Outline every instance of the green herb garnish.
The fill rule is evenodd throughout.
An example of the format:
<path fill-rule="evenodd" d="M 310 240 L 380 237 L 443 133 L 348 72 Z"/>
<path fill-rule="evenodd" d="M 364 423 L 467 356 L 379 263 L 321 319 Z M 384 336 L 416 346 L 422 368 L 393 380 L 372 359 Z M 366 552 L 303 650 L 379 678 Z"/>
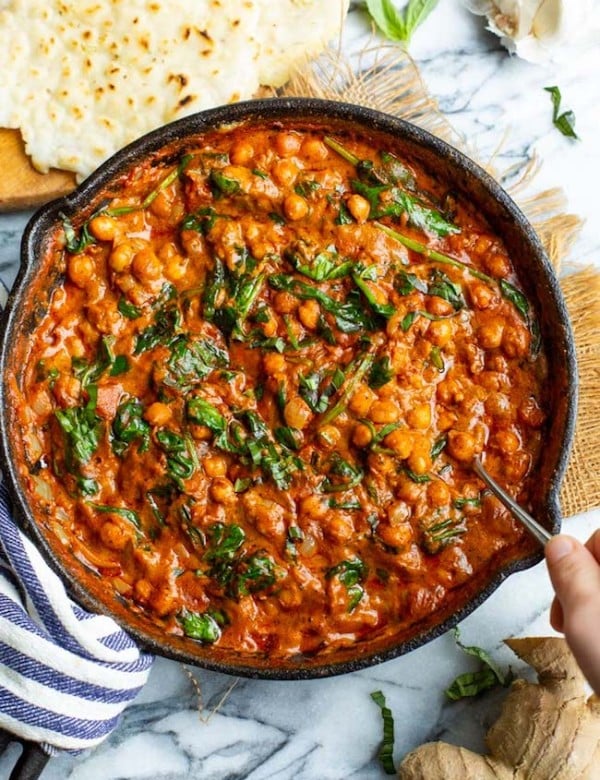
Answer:
<path fill-rule="evenodd" d="M 367 0 L 367 9 L 377 26 L 390 40 L 408 44 L 414 32 L 425 20 L 437 4 L 439 0 L 409 0 L 403 11 L 399 11 L 391 0 Z"/>
<path fill-rule="evenodd" d="M 560 114 L 560 106 L 562 98 L 560 90 L 557 86 L 544 87 L 544 90 L 550 93 L 553 107 L 552 121 L 554 125 L 563 135 L 575 139 L 579 139 L 574 129 L 575 121 L 575 115 L 572 110 L 566 111 Z"/>
<path fill-rule="evenodd" d="M 392 712 L 387 706 L 385 697 L 381 691 L 375 691 L 370 694 L 372 699 L 380 707 L 383 723 L 383 738 L 381 746 L 378 753 L 378 757 L 385 772 L 389 775 L 395 775 L 396 771 L 393 759 L 394 742 L 395 738 L 394 733 L 394 722 Z"/>
<path fill-rule="evenodd" d="M 357 557 L 350 559 L 344 560 L 327 570 L 325 574 L 327 579 L 337 576 L 339 580 L 347 589 L 349 600 L 347 611 L 350 613 L 354 610 L 364 595 L 364 588 L 361 583 L 366 579 L 367 573 L 367 568 L 363 561 Z"/>
<path fill-rule="evenodd" d="M 486 651 L 476 646 L 466 646 L 461 643 L 459 629 L 454 628 L 454 637 L 457 644 L 464 652 L 478 659 L 481 663 L 480 669 L 476 672 L 460 674 L 445 691 L 446 696 L 453 701 L 457 701 L 463 698 L 475 696 L 498 685 L 507 686 L 512 678 L 512 674 L 505 674 L 497 665 Z"/>

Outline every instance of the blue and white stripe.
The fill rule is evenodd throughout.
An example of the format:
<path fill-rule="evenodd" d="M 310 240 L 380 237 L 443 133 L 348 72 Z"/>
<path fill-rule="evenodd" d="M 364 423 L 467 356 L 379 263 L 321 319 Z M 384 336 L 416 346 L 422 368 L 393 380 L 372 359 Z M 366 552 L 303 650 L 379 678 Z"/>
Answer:
<path fill-rule="evenodd" d="M 131 638 L 109 618 L 87 612 L 70 600 L 61 581 L 48 566 L 37 549 L 15 524 L 11 516 L 6 486 L 0 483 L 0 727 L 24 739 L 39 742 L 50 754 L 58 749 L 79 750 L 97 745 L 114 729 L 123 710 L 132 701 L 147 679 L 153 656 L 141 652 Z"/>

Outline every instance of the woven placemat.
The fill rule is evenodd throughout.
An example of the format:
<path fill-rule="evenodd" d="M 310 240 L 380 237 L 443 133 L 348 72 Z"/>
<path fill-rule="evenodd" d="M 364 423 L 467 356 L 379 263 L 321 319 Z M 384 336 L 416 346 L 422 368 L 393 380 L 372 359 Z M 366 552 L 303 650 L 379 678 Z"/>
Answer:
<path fill-rule="evenodd" d="M 487 162 L 451 125 L 425 87 L 416 64 L 403 49 L 383 44 L 365 48 L 354 56 L 331 50 L 299 70 L 278 95 L 316 97 L 358 104 L 401 117 L 437 135 L 476 160 L 500 182 L 519 205 L 536 230 L 557 272 L 573 325 L 580 377 L 579 409 L 574 446 L 561 494 L 563 514 L 568 517 L 600 506 L 600 271 L 593 268 L 577 268 L 561 275 L 561 268 L 583 223 L 578 217 L 564 212 L 566 200 L 560 187 L 527 196 L 527 192 L 539 166 L 539 160 L 533 159 L 515 181 L 514 169 L 499 171 L 494 162 L 497 153 Z"/>

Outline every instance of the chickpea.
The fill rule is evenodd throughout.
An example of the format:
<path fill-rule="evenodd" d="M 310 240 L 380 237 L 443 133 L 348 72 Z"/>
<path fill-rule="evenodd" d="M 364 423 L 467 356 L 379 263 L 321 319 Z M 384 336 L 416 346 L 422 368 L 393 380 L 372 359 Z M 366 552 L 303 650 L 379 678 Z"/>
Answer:
<path fill-rule="evenodd" d="M 530 335 L 527 329 L 519 325 L 511 326 L 505 327 L 502 338 L 502 349 L 508 358 L 523 357 L 528 354 L 530 343 Z"/>
<path fill-rule="evenodd" d="M 477 331 L 477 336 L 478 342 L 483 349 L 494 349 L 499 348 L 503 340 L 504 321 L 498 318 L 494 318 L 481 326 Z"/>
<path fill-rule="evenodd" d="M 509 397 L 505 393 L 497 392 L 490 392 L 484 402 L 486 412 L 495 418 L 496 422 L 502 421 L 505 425 L 514 418 L 515 412 L 513 408 Z"/>
<path fill-rule="evenodd" d="M 400 417 L 400 411 L 395 403 L 390 400 L 380 400 L 373 403 L 369 411 L 369 417 L 374 422 L 383 424 L 397 422 Z"/>
<path fill-rule="evenodd" d="M 339 542 L 349 541 L 355 534 L 355 530 L 353 521 L 350 515 L 338 512 L 334 512 L 326 516 L 323 526 L 324 533 L 329 537 Z"/>
<path fill-rule="evenodd" d="M 353 194 L 348 199 L 346 204 L 349 212 L 355 218 L 358 223 L 362 224 L 368 219 L 370 212 L 370 204 L 365 198 L 357 194 Z"/>
<path fill-rule="evenodd" d="M 286 403 L 284 410 L 284 417 L 287 425 L 301 430 L 305 429 L 312 417 L 312 412 L 304 400 L 299 396 L 294 396 L 291 400 Z"/>
<path fill-rule="evenodd" d="M 299 304 L 298 299 L 291 295 L 290 293 L 281 291 L 276 294 L 274 299 L 273 306 L 276 311 L 281 314 L 286 314 L 293 313 L 298 308 Z"/>
<path fill-rule="evenodd" d="M 310 330 L 315 330 L 318 326 L 321 310 L 318 302 L 312 298 L 301 303 L 298 309 L 298 317 L 303 325 Z"/>
<path fill-rule="evenodd" d="M 229 154 L 231 162 L 235 165 L 244 165 L 250 161 L 254 156 L 255 150 L 251 143 L 247 140 L 241 139 L 234 144 L 231 149 Z"/>
<path fill-rule="evenodd" d="M 119 273 L 128 269 L 132 262 L 135 251 L 134 247 L 129 243 L 125 242 L 117 245 L 110 254 L 108 263 L 111 269 Z"/>
<path fill-rule="evenodd" d="M 220 456 L 212 456 L 204 459 L 203 462 L 203 467 L 206 475 L 212 478 L 226 477 L 228 466 L 226 459 Z"/>
<path fill-rule="evenodd" d="M 352 436 L 352 440 L 355 445 L 359 447 L 366 447 L 372 442 L 372 433 L 368 426 L 362 423 L 358 423 L 354 428 Z"/>
<path fill-rule="evenodd" d="M 267 321 L 259 324 L 259 326 L 265 336 L 268 338 L 275 336 L 277 329 L 277 324 L 276 320 L 271 316 Z"/>
<path fill-rule="evenodd" d="M 404 429 L 397 429 L 387 435 L 384 440 L 384 445 L 394 451 L 400 459 L 407 459 L 413 450 L 414 438 L 412 433 Z"/>
<path fill-rule="evenodd" d="M 396 501 L 387 508 L 387 516 L 390 524 L 396 526 L 405 525 L 411 517 L 412 511 L 408 504 L 404 501 Z"/>
<path fill-rule="evenodd" d="M 175 255 L 167 261 L 165 268 L 165 275 L 168 280 L 172 282 L 176 282 L 182 279 L 185 275 L 187 268 L 187 261 L 180 255 Z"/>
<path fill-rule="evenodd" d="M 266 373 L 271 376 L 277 375 L 286 371 L 286 361 L 284 355 L 277 353 L 266 353 L 263 358 L 263 363 Z"/>
<path fill-rule="evenodd" d="M 446 346 L 453 336 L 453 324 L 448 320 L 438 320 L 436 321 L 430 321 L 427 333 L 427 337 L 431 343 L 437 346 L 442 347 Z"/>
<path fill-rule="evenodd" d="M 448 432 L 448 442 L 447 447 L 450 455 L 460 461 L 465 462 L 471 462 L 476 452 L 476 442 L 474 437 L 471 433 L 453 430 Z"/>
<path fill-rule="evenodd" d="M 211 439 L 213 435 L 211 429 L 206 426 L 200 425 L 190 425 L 190 432 L 193 438 L 198 441 L 206 441 Z"/>
<path fill-rule="evenodd" d="M 428 498 L 434 506 L 438 507 L 447 506 L 451 500 L 451 492 L 449 487 L 441 480 L 435 480 L 428 484 L 427 491 Z"/>
<path fill-rule="evenodd" d="M 283 157 L 289 157 L 296 154 L 299 150 L 302 142 L 300 137 L 297 133 L 289 132 L 279 132 L 274 140 L 274 145 L 278 154 Z"/>
<path fill-rule="evenodd" d="M 401 524 L 394 525 L 382 524 L 377 528 L 377 536 L 386 544 L 396 548 L 406 548 L 413 540 L 414 533 L 411 524 L 406 522 Z"/>
<path fill-rule="evenodd" d="M 431 424 L 432 415 L 431 412 L 431 407 L 429 403 L 423 403 L 415 406 L 407 413 L 407 423 L 412 428 L 424 430 L 428 428 Z"/>
<path fill-rule="evenodd" d="M 397 493 L 398 497 L 408 504 L 414 506 L 420 501 L 423 491 L 423 486 L 416 483 L 408 478 L 405 478 L 400 484 Z"/>
<path fill-rule="evenodd" d="M 52 390 L 54 396 L 61 406 L 65 407 L 74 405 L 78 402 L 81 391 L 81 384 L 79 379 L 67 374 L 61 374 L 54 383 Z"/>
<path fill-rule="evenodd" d="M 329 513 L 329 508 L 321 496 L 317 495 L 311 495 L 301 500 L 299 515 L 314 519 L 321 519 Z"/>
<path fill-rule="evenodd" d="M 115 220 L 113 218 L 106 215 L 98 215 L 98 216 L 89 221 L 89 230 L 95 238 L 101 241 L 111 241 L 115 238 L 116 228 Z"/>
<path fill-rule="evenodd" d="M 521 443 L 517 434 L 509 430 L 500 430 L 495 435 L 493 439 L 495 445 L 503 454 L 513 454 L 519 450 Z"/>
<path fill-rule="evenodd" d="M 510 262 L 506 256 L 502 254 L 492 253 L 485 257 L 485 261 L 486 268 L 491 275 L 497 278 L 503 278 L 509 275 L 511 270 Z"/>
<path fill-rule="evenodd" d="M 451 315 L 454 311 L 453 306 L 443 298 L 434 295 L 432 296 L 428 296 L 426 302 L 426 307 L 428 312 L 436 316 L 446 316 Z"/>
<path fill-rule="evenodd" d="M 329 449 L 335 448 L 339 442 L 341 437 L 341 434 L 338 428 L 332 425 L 325 425 L 318 432 L 319 441 L 321 445 Z"/>
<path fill-rule="evenodd" d="M 431 469 L 432 463 L 429 453 L 420 452 L 417 448 L 414 448 L 407 460 L 408 466 L 412 472 L 418 475 L 424 475 Z"/>
<path fill-rule="evenodd" d="M 283 204 L 283 210 L 286 217 L 292 221 L 299 221 L 308 215 L 309 207 L 306 199 L 295 193 L 291 193 L 285 197 Z"/>
<path fill-rule="evenodd" d="M 473 248 L 474 252 L 480 255 L 485 254 L 492 244 L 492 239 L 488 236 L 484 235 L 480 235 L 475 243 Z"/>
<path fill-rule="evenodd" d="M 78 287 L 83 289 L 87 287 L 95 276 L 95 269 L 93 259 L 84 254 L 69 257 L 67 272 L 70 280 Z"/>
<path fill-rule="evenodd" d="M 143 416 L 151 425 L 158 426 L 163 426 L 169 423 L 173 415 L 171 407 L 164 403 L 158 401 L 151 404 L 145 411 Z"/>
<path fill-rule="evenodd" d="M 222 173 L 226 178 L 231 179 L 237 182 L 243 190 L 247 190 L 252 183 L 252 175 L 249 169 L 243 166 L 235 165 L 227 165 L 222 169 Z"/>
<path fill-rule="evenodd" d="M 138 251 L 135 255 L 132 262 L 132 270 L 136 277 L 141 281 L 155 280 L 159 279 L 162 273 L 162 263 L 150 247 L 147 247 Z"/>
<path fill-rule="evenodd" d="M 218 478 L 210 485 L 210 495 L 213 501 L 221 504 L 230 503 L 236 500 L 236 495 L 232 484 L 228 479 L 222 478 Z"/>
<path fill-rule="evenodd" d="M 280 159 L 273 165 L 272 172 L 273 177 L 276 183 L 283 187 L 291 187 L 295 181 L 299 171 L 297 166 L 290 160 L 284 159 Z"/>
<path fill-rule="evenodd" d="M 301 148 L 301 154 L 307 159 L 314 162 L 319 162 L 324 160 L 328 157 L 329 151 L 327 146 L 320 140 L 316 138 L 308 138 L 303 141 Z"/>
<path fill-rule="evenodd" d="M 474 307 L 480 310 L 484 310 L 488 308 L 497 301 L 498 297 L 494 290 L 487 284 L 481 281 L 476 281 L 471 284 L 469 288 L 470 297 Z"/>
<path fill-rule="evenodd" d="M 445 431 L 452 427 L 455 423 L 457 418 L 453 412 L 443 410 L 439 410 L 437 416 L 437 426 L 440 431 Z"/>
<path fill-rule="evenodd" d="M 357 416 L 366 416 L 377 398 L 377 394 L 365 383 L 360 383 L 351 397 L 348 404 L 348 408 Z"/>
<path fill-rule="evenodd" d="M 100 537 L 103 544 L 110 549 L 117 551 L 123 550 L 130 540 L 130 535 L 124 527 L 118 521 L 108 520 L 100 526 Z"/>

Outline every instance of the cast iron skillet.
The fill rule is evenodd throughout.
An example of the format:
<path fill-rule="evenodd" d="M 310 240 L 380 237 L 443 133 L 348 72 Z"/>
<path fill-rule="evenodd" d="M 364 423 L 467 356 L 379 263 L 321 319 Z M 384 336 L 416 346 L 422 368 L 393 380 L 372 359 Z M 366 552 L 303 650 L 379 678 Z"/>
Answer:
<path fill-rule="evenodd" d="M 327 126 L 332 132 L 354 128 L 385 148 L 408 155 L 444 180 L 481 210 L 494 230 L 503 237 L 522 284 L 538 315 L 551 378 L 551 407 L 542 456 L 532 497 L 532 512 L 553 533 L 560 528 L 559 486 L 565 470 L 573 433 L 576 409 L 577 377 L 573 339 L 559 285 L 534 230 L 510 198 L 487 173 L 455 149 L 421 129 L 399 119 L 361 107 L 313 99 L 280 99 L 239 103 L 196 114 L 156 130 L 117 153 L 72 194 L 44 207 L 32 218 L 23 236 L 21 269 L 4 314 L 0 351 L 0 452 L 19 523 L 27 530 L 81 604 L 112 616 L 149 651 L 214 670 L 244 676 L 277 679 L 306 679 L 345 673 L 382 662 L 415 649 L 456 625 L 492 594 L 508 575 L 538 563 L 543 555 L 529 540 L 491 561 L 490 568 L 465 586 L 453 608 L 438 611 L 416 628 L 389 639 L 362 645 L 358 643 L 329 655 L 271 663 L 267 656 L 238 656 L 235 652 L 204 646 L 188 638 L 164 634 L 151 620 L 106 592 L 100 577 L 95 578 L 73 557 L 68 560 L 60 542 L 38 524 L 27 503 L 17 464 L 24 463 L 18 437 L 13 435 L 16 423 L 9 393 L 9 378 L 17 379 L 27 335 L 47 306 L 49 290 L 60 281 L 61 269 L 53 266 L 47 250 L 51 237 L 61 229 L 62 215 L 85 219 L 99 207 L 111 186 L 132 166 L 151 155 L 159 163 L 177 159 L 191 144 L 192 136 L 232 123 L 244 122 L 301 127 Z"/>

